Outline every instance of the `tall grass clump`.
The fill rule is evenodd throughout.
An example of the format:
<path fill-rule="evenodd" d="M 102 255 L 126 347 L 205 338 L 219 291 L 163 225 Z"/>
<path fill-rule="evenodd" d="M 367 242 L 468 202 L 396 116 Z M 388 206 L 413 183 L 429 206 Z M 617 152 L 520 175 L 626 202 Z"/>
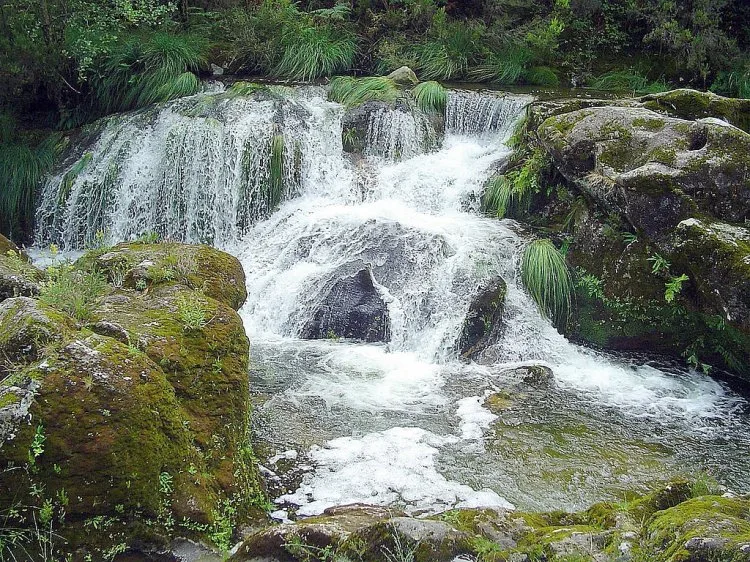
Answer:
<path fill-rule="evenodd" d="M 428 80 L 447 80 L 463 78 L 468 75 L 469 68 L 475 64 L 481 56 L 482 52 L 481 42 L 484 31 L 483 25 L 465 21 L 450 21 L 442 8 L 435 15 L 426 41 L 416 47 L 414 51 L 417 62 L 417 69 L 421 77 Z"/>
<path fill-rule="evenodd" d="M 38 143 L 34 143 L 17 137 L 15 131 L 15 122 L 10 115 L 0 113 L 0 229 L 10 236 L 29 231 L 33 221 L 35 194 L 36 189 L 43 179 L 53 168 L 58 152 L 59 136 L 53 135 Z"/>
<path fill-rule="evenodd" d="M 325 76 L 329 76 L 349 70 L 353 64 L 357 46 L 356 39 L 352 34 L 344 32 L 329 24 L 317 24 L 310 26 L 292 26 L 285 30 L 283 34 L 282 43 L 284 48 L 282 57 L 273 72 L 277 77 L 303 81 L 308 81 Z"/>
<path fill-rule="evenodd" d="M 447 103 L 447 91 L 442 85 L 434 81 L 429 81 L 418 84 L 411 92 L 418 107 L 425 113 L 431 113 L 444 114 Z"/>
<path fill-rule="evenodd" d="M 550 240 L 540 239 L 532 242 L 525 248 L 521 263 L 521 276 L 523 284 L 538 306 L 541 313 L 552 320 L 560 327 L 568 321 L 572 303 L 573 285 L 572 278 L 564 256 L 558 251 Z"/>
<path fill-rule="evenodd" d="M 328 93 L 329 100 L 351 107 L 357 106 L 369 101 L 382 101 L 390 103 L 394 102 L 400 94 L 399 88 L 393 80 L 386 77 L 353 78 L 345 76 L 334 78 L 331 82 Z"/>
<path fill-rule="evenodd" d="M 711 87 L 712 92 L 731 97 L 750 99 L 750 61 L 743 68 L 738 66 L 735 70 L 719 72 L 716 79 Z"/>
<path fill-rule="evenodd" d="M 47 269 L 47 280 L 42 285 L 39 298 L 42 302 L 67 314 L 79 321 L 84 321 L 91 317 L 96 300 L 107 291 L 107 282 L 103 275 L 95 271 L 91 272 L 77 270 L 69 262 L 54 265 Z"/>
<path fill-rule="evenodd" d="M 204 65 L 208 43 L 199 37 L 188 35 L 179 35 L 163 32 L 156 32 L 144 35 L 132 36 L 114 46 L 107 55 L 101 77 L 94 80 L 94 90 L 100 110 L 106 113 L 140 108 L 153 103 L 168 101 L 180 97 L 195 94 L 199 87 L 199 80 L 195 73 Z"/>
<path fill-rule="evenodd" d="M 657 93 L 669 90 L 670 87 L 663 78 L 655 81 L 651 81 L 639 72 L 631 69 L 632 70 L 613 70 L 602 75 L 593 80 L 590 86 L 595 89 L 609 91 L 631 92 L 638 94 L 642 94 Z"/>
<path fill-rule="evenodd" d="M 498 51 L 489 56 L 484 63 L 471 70 L 470 79 L 504 85 L 527 84 L 541 86 L 558 86 L 560 81 L 556 72 L 548 66 L 534 65 L 537 58 L 533 50 L 525 44 L 513 41 L 506 41 Z"/>

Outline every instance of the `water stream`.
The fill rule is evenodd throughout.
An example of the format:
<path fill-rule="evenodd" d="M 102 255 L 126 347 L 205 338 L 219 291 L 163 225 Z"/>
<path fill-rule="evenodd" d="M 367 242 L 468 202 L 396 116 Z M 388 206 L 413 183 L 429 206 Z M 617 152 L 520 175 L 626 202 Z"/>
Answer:
<path fill-rule="evenodd" d="M 513 506 L 524 509 L 580 509 L 679 473 L 706 470 L 737 491 L 750 491 L 750 426 L 747 401 L 714 379 L 660 361 L 610 356 L 570 344 L 538 312 L 518 281 L 518 255 L 528 241 L 517 223 L 482 216 L 478 211 L 483 182 L 510 153 L 505 143 L 529 98 L 454 92 L 450 97 L 445 138 L 438 149 L 418 135 L 427 127 L 424 121 L 381 111 L 372 117 L 365 157 L 350 158 L 342 151 L 342 107 L 326 101 L 322 88 L 304 88 L 285 101 L 230 98 L 219 91 L 171 103 L 155 112 L 127 116 L 107 124 L 91 148 L 90 163 L 72 179 L 69 168 L 48 182 L 40 212 L 39 244 L 55 241 L 74 249 L 103 227 L 117 240 L 134 236 L 148 227 L 181 240 L 214 242 L 237 255 L 245 268 L 249 298 L 241 312 L 251 343 L 251 388 L 255 399 L 254 427 L 262 462 L 278 507 L 277 518 L 318 514 L 329 506 L 357 502 L 399 506 L 414 514 L 435 512 L 457 506 Z M 336 280 L 369 266 L 379 293 L 388 304 L 392 338 L 389 344 L 366 344 L 340 340 L 303 341 L 299 335 Z M 492 351 L 493 362 L 483 365 L 458 361 L 455 344 L 471 301 L 480 286 L 499 274 L 508 283 L 504 336 Z M 300 168 L 285 180 L 285 200 L 275 212 L 252 203 L 267 168 L 263 148 L 281 131 Z M 514 366 L 540 364 L 553 369 L 554 384 L 537 386 L 520 384 Z M 504 407 L 494 415 L 484 404 L 486 396 L 504 390 Z M 95 220 L 83 218 L 94 200 L 100 212 Z M 170 201 L 166 212 L 157 202 Z"/>

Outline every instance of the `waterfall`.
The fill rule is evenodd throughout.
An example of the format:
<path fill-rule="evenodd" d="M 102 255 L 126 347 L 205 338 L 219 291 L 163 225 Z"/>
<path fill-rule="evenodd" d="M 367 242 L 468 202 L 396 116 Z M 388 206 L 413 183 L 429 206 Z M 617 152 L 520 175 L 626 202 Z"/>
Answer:
<path fill-rule="evenodd" d="M 461 134 L 478 135 L 503 129 L 516 120 L 520 111 L 527 105 L 528 99 L 522 96 L 513 96 L 471 91 L 451 91 L 448 100 L 446 111 L 446 132 Z"/>
<path fill-rule="evenodd" d="M 487 506 L 577 510 L 599 501 L 614 501 L 639 484 L 664 479 L 683 469 L 716 468 L 726 482 L 748 490 L 750 427 L 735 414 L 747 404 L 723 385 L 699 373 L 639 360 L 608 355 L 570 344 L 541 314 L 518 280 L 518 257 L 529 240 L 515 222 L 480 215 L 479 203 L 486 180 L 512 152 L 506 144 L 530 97 L 486 92 L 450 91 L 443 139 L 424 114 L 381 108 L 367 115 L 364 155 L 354 157 L 343 152 L 344 107 L 327 101 L 324 88 L 311 87 L 241 96 L 214 90 L 138 112 L 107 118 L 81 139 L 59 171 L 45 184 L 37 214 L 37 243 L 80 249 L 103 230 L 113 239 L 129 239 L 151 229 L 168 238 L 219 245 L 238 256 L 246 271 L 248 298 L 240 312 L 252 344 L 251 386 L 260 399 L 254 410 L 254 438 L 265 442 L 264 472 L 276 488 L 277 517 L 318 514 L 330 506 L 357 502 L 393 506 L 411 513 L 434 513 L 454 507 Z M 364 274 L 387 312 L 389 343 L 363 343 L 338 339 L 302 340 L 308 323 L 335 308 L 338 283 Z M 456 355 L 456 340 L 478 289 L 501 278 L 507 286 L 501 338 L 488 352 L 489 364 L 462 363 Z M 519 386 L 512 369 L 528 363 L 550 367 L 555 381 L 543 388 Z M 507 410 L 497 415 L 484 406 L 488 395 L 509 389 Z"/>
<path fill-rule="evenodd" d="M 224 246 L 240 238 L 255 221 L 268 216 L 279 201 L 298 194 L 309 183 L 321 181 L 341 165 L 341 108 L 323 101 L 324 90 L 314 89 L 283 95 L 273 93 L 251 97 L 233 95 L 228 92 L 211 91 L 138 112 L 110 117 L 97 124 L 100 130 L 92 144 L 68 159 L 64 168 L 45 183 L 36 215 L 36 245 L 55 243 L 68 250 L 88 246 L 102 232 L 111 240 L 128 240 L 150 230 L 170 239 Z"/>

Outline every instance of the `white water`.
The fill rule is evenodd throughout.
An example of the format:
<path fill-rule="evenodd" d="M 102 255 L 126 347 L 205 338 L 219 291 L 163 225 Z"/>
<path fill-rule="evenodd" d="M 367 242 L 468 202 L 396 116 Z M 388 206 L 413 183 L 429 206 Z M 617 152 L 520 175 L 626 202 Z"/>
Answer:
<path fill-rule="evenodd" d="M 279 482 L 279 518 L 294 508 L 300 516 L 316 514 L 333 505 L 356 502 L 397 505 L 412 513 L 434 512 L 457 506 L 510 506 L 571 509 L 614 496 L 621 490 L 686 469 L 715 468 L 728 483 L 746 487 L 748 428 L 740 413 L 746 402 L 709 377 L 620 360 L 572 345 L 544 320 L 517 281 L 517 256 L 527 241 L 514 223 L 479 216 L 478 204 L 484 182 L 509 153 L 504 143 L 528 99 L 464 93 L 452 94 L 447 110 L 447 134 L 439 150 L 427 152 L 432 141 L 419 134 L 424 122 L 396 112 L 378 112 L 370 122 L 365 160 L 349 160 L 342 151 L 342 107 L 324 101 L 321 89 L 311 89 L 284 103 L 198 96 L 169 106 L 154 116 L 135 115 L 107 127 L 94 146 L 91 165 L 73 183 L 67 207 L 57 208 L 62 174 L 48 184 L 40 216 L 52 225 L 39 231 L 39 241 L 59 240 L 73 248 L 103 227 L 115 238 L 128 238 L 150 228 L 187 241 L 210 240 L 224 245 L 241 259 L 247 275 L 248 301 L 241 311 L 251 342 L 251 387 L 262 399 L 255 411 L 256 433 L 271 447 L 266 472 Z M 392 338 L 389 344 L 364 344 L 342 341 L 301 341 L 297 336 L 338 279 L 370 267 L 378 290 L 388 304 Z M 274 130 L 298 141 L 302 164 L 297 186 L 289 178 L 287 200 L 268 218 L 255 207 L 254 223 L 246 218 L 241 194 L 258 191 L 241 173 L 240 145 L 262 162 L 253 164 L 256 175 L 264 170 L 262 148 Z M 476 289 L 499 274 L 508 282 L 504 337 L 493 350 L 490 366 L 458 362 L 453 347 Z M 486 395 L 515 385 L 507 370 L 522 363 L 551 366 L 557 386 L 549 391 L 523 390 L 514 394 L 514 407 L 497 416 L 482 406 Z M 97 224 L 84 221 L 82 211 L 102 190 L 90 186 L 108 184 L 108 209 Z M 278 460 L 293 460 L 305 475 L 284 487 Z M 115 182 L 101 181 L 113 166 L 118 171 Z M 284 118 L 274 121 L 267 112 L 275 108 Z M 165 210 L 160 202 L 165 198 L 176 204 Z M 616 463 L 602 447 L 619 455 Z"/>

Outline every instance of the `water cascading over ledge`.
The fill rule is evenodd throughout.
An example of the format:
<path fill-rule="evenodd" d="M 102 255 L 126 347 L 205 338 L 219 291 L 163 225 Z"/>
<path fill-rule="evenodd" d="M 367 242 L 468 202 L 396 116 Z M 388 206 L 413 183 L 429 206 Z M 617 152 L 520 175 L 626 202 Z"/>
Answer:
<path fill-rule="evenodd" d="M 147 232 L 157 232 L 162 238 L 226 247 L 242 237 L 255 222 L 268 216 L 280 202 L 302 193 L 329 193 L 333 176 L 340 180 L 353 174 L 342 149 L 343 106 L 326 101 L 326 89 L 319 87 L 274 89 L 270 87 L 245 95 L 215 90 L 127 114 L 111 116 L 96 123 L 70 151 L 61 168 L 43 185 L 36 214 L 35 245 L 42 246 L 54 243 L 67 250 L 85 248 L 102 237 L 115 241 L 133 239 Z M 397 161 L 438 149 L 441 141 L 430 118 L 417 109 L 381 108 L 368 115 L 364 154 Z M 510 124 L 529 98 L 457 91 L 450 94 L 445 116 L 449 133 L 472 134 L 496 131 Z"/>
<path fill-rule="evenodd" d="M 219 93 L 194 96 L 138 112 L 109 117 L 96 125 L 101 128 L 95 142 L 65 162 L 65 167 L 44 184 L 36 216 L 36 245 L 54 242 L 67 249 L 81 248 L 91 243 L 102 232 L 114 240 L 127 240 L 148 231 L 156 232 L 165 238 L 223 246 L 244 234 L 252 223 L 268 215 L 281 200 L 297 194 L 305 177 L 315 177 L 318 155 L 341 150 L 340 120 L 334 111 L 312 114 L 304 101 L 267 94 L 251 98 Z"/>

